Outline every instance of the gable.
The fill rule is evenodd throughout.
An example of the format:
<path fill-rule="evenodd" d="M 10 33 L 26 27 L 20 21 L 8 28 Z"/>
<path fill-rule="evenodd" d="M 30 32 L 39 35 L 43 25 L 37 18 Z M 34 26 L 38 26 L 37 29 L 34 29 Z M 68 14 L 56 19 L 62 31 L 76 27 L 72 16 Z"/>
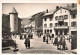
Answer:
<path fill-rule="evenodd" d="M 66 8 L 60 7 L 60 8 L 54 11 L 53 15 L 62 13 L 63 12 L 69 12 L 70 10 Z"/>

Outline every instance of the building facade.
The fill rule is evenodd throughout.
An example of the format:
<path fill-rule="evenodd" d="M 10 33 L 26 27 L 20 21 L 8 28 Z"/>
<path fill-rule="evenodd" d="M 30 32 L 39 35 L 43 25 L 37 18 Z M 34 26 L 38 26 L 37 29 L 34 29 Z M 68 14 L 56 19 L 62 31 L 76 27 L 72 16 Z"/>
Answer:
<path fill-rule="evenodd" d="M 5 33 L 10 33 L 10 16 L 5 14 L 3 14 L 2 17 L 2 31 L 3 35 Z"/>
<path fill-rule="evenodd" d="M 11 32 L 18 32 L 18 14 L 15 8 L 13 7 L 12 11 L 9 13 L 10 17 L 10 24 Z"/>
<path fill-rule="evenodd" d="M 53 33 L 53 20 L 52 16 L 53 18 L 53 13 L 46 13 L 43 17 L 43 34 L 49 33 Z"/>
<path fill-rule="evenodd" d="M 18 16 L 18 14 L 15 8 L 13 7 L 12 11 L 8 14 L 10 15 L 3 15 L 2 20 L 3 20 L 2 23 L 3 27 L 1 28 L 4 28 L 4 25 L 6 28 L 4 29 L 7 29 L 7 27 L 12 34 L 13 32 L 16 33 L 20 33 L 21 31 L 21 20 Z M 5 26 L 4 21 L 7 25 Z"/>
<path fill-rule="evenodd" d="M 77 6 L 73 6 L 73 9 L 71 9 L 71 13 L 70 26 L 70 34 L 72 35 L 76 35 L 77 38 Z"/>
<path fill-rule="evenodd" d="M 49 32 L 47 33 L 52 33 L 55 35 L 53 36 L 62 35 L 66 35 L 64 36 L 71 35 L 76 35 L 77 37 L 77 8 L 76 4 L 73 4 L 68 7 L 60 7 L 56 6 L 56 10 L 51 14 L 50 13 L 46 13 L 43 17 L 44 17 L 43 20 L 43 34 Z"/>
<path fill-rule="evenodd" d="M 53 22 L 54 24 L 53 28 L 54 30 L 53 29 L 54 32 L 55 37 L 57 35 L 65 35 L 69 34 L 70 21 L 70 11 L 68 9 L 61 7 L 58 9 L 57 8 L 53 15 Z"/>
<path fill-rule="evenodd" d="M 43 18 L 42 20 L 44 13 L 42 12 L 38 12 L 40 13 L 37 13 L 33 15 L 32 16 L 29 20 L 30 20 L 32 21 L 30 22 L 35 24 L 35 31 L 36 33 L 43 32 L 42 23 L 43 25 Z"/>

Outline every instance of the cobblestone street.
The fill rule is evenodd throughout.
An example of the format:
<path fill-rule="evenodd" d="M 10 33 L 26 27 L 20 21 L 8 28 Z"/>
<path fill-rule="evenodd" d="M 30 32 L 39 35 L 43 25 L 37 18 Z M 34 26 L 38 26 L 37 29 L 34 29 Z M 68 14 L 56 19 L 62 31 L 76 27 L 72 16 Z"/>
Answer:
<path fill-rule="evenodd" d="M 49 44 L 46 44 L 46 42 L 43 42 L 42 36 L 41 38 L 38 38 L 35 34 L 33 38 L 34 39 L 30 39 L 31 44 L 30 42 L 31 46 L 31 48 L 30 49 L 26 49 L 25 45 L 24 44 L 24 40 L 20 40 L 17 38 L 13 40 L 16 40 L 16 42 L 18 45 L 18 49 L 19 49 L 18 53 L 28 53 L 35 54 L 36 52 L 36 54 L 40 53 L 41 55 L 41 53 L 44 54 L 65 54 L 70 53 L 68 54 L 72 53 L 68 50 L 64 50 L 64 51 L 57 50 L 57 46 L 54 46 L 49 39 Z M 3 53 L 13 53 L 13 51 L 7 50 L 8 51 L 4 50 L 3 49 Z"/>

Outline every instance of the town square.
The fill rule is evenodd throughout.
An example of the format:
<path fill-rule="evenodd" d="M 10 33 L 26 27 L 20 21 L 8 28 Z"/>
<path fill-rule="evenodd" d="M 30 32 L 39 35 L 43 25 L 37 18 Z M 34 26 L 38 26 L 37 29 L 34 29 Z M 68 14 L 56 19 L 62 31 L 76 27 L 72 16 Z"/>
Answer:
<path fill-rule="evenodd" d="M 20 53 L 18 54 L 77 54 L 77 4 L 75 3 L 3 3 L 2 6 L 2 53 L 16 54 Z"/>

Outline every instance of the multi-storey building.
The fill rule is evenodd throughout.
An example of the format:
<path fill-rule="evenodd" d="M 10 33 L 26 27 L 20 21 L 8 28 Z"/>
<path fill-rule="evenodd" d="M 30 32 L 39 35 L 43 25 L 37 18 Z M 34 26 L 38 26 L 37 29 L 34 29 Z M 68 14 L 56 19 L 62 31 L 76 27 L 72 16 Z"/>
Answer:
<path fill-rule="evenodd" d="M 44 14 L 44 12 L 41 12 L 37 13 L 33 15 L 32 16 L 29 20 L 30 20 L 32 21 L 30 22 L 35 24 L 35 31 L 36 33 L 41 32 L 42 32 L 42 26 L 43 20 L 42 22 L 43 19 L 42 18 Z"/>
<path fill-rule="evenodd" d="M 48 33 L 46 32 L 50 33 L 53 33 L 53 21 L 52 16 L 53 18 L 53 13 L 48 12 L 44 15 L 43 16 L 43 34 Z"/>
<path fill-rule="evenodd" d="M 2 20 L 4 21 L 2 23 L 3 27 L 1 28 L 5 28 L 5 30 L 8 28 L 10 32 L 19 33 L 21 32 L 21 20 L 18 16 L 18 14 L 15 8 L 13 7 L 12 11 L 8 14 L 10 15 L 3 15 Z M 5 26 L 6 23 L 8 25 Z M 4 23 L 5 21 L 5 24 Z"/>
<path fill-rule="evenodd" d="M 53 19 L 54 27 L 53 25 L 54 31 L 54 35 L 65 35 L 69 34 L 69 30 L 70 22 L 70 10 L 69 10 L 65 8 L 61 7 L 57 9 L 56 10 L 53 15 Z"/>
<path fill-rule="evenodd" d="M 77 21 L 77 10 L 76 6 L 77 8 L 76 4 L 73 4 L 68 7 L 60 7 L 56 6 L 56 10 L 52 13 L 47 13 L 42 17 L 44 17 L 43 20 L 43 33 L 48 33 L 46 32 L 52 33 L 55 35 L 53 36 L 62 35 L 66 35 L 64 36 L 69 35 L 77 35 L 77 23 L 76 25 Z"/>
<path fill-rule="evenodd" d="M 68 8 L 67 6 L 66 8 L 62 7 L 61 7 L 57 9 L 56 10 L 53 15 L 53 20 L 54 24 L 53 29 L 54 27 L 54 34 L 57 35 L 69 35 L 67 34 L 71 35 L 75 35 L 73 34 L 77 35 L 77 26 L 76 21 L 77 23 L 77 17 L 76 19 L 77 15 L 76 17 L 77 13 L 77 9 L 76 6 L 73 7 L 74 4 L 71 5 L 73 6 Z M 73 17 L 74 17 L 74 18 L 73 19 Z"/>
<path fill-rule="evenodd" d="M 5 14 L 3 14 L 2 17 L 2 34 L 6 33 L 10 33 L 10 16 Z"/>
<path fill-rule="evenodd" d="M 8 14 L 10 14 L 10 24 L 11 32 L 15 32 L 13 31 L 18 32 L 18 14 L 15 8 L 13 7 L 12 11 Z"/>
<path fill-rule="evenodd" d="M 70 34 L 72 35 L 77 35 L 77 5 L 73 4 L 72 9 L 71 7 L 71 12 L 70 25 Z M 77 37 L 78 36 L 76 36 L 76 37 Z"/>

